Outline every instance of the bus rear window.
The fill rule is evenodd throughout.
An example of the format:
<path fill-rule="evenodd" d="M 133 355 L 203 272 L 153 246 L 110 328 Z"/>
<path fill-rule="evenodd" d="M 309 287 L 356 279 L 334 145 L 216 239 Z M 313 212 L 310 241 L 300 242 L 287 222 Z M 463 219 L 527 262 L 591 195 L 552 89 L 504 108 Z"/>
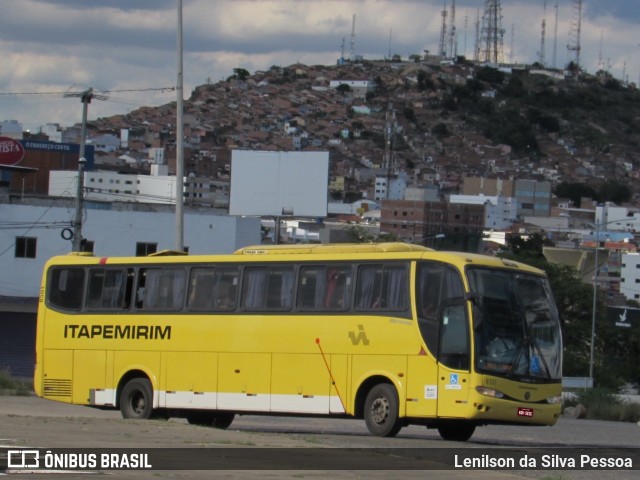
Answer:
<path fill-rule="evenodd" d="M 79 311 L 82 307 L 83 292 L 85 272 L 84 268 L 74 267 L 57 267 L 51 269 L 49 275 L 48 304 L 55 308 Z"/>

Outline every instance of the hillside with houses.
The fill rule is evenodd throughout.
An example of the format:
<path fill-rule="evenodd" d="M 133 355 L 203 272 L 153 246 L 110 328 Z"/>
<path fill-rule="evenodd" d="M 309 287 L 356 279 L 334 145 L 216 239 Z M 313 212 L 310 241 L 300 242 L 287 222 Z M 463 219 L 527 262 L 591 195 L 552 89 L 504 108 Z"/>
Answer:
<path fill-rule="evenodd" d="M 342 179 L 331 187 L 333 200 L 351 200 L 372 194 L 371 177 L 360 178 L 355 172 L 361 168 L 406 173 L 412 186 L 436 185 L 444 192 L 460 193 L 464 176 L 538 179 L 558 183 L 583 183 L 597 190 L 607 179 L 629 186 L 636 200 L 640 136 L 640 94 L 635 86 L 621 83 L 604 72 L 592 76 L 570 71 L 548 71 L 529 67 L 501 69 L 467 63 L 441 64 L 438 60 L 400 63 L 372 62 L 332 66 L 277 66 L 251 74 L 240 67 L 225 81 L 198 86 L 185 103 L 185 172 L 194 176 L 228 180 L 231 150 L 235 149 L 301 151 L 329 150 L 332 180 Z M 171 173 L 175 171 L 175 135 L 176 115 L 175 102 L 157 108 L 141 108 L 126 114 L 89 122 L 90 138 L 128 131 L 128 144 L 118 152 L 138 161 L 139 165 L 130 160 L 129 164 L 141 169 L 155 149 L 162 148 Z"/>

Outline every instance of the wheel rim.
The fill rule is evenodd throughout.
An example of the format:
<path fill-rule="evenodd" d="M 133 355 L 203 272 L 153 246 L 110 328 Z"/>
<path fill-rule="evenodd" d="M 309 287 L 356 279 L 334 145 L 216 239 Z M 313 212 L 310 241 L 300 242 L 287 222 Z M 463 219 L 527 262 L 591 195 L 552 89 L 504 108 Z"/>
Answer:
<path fill-rule="evenodd" d="M 379 425 L 384 424 L 389 415 L 389 411 L 390 407 L 388 399 L 385 397 L 378 397 L 372 402 L 371 409 L 371 420 L 375 423 Z"/>
<path fill-rule="evenodd" d="M 143 392 L 137 391 L 132 395 L 131 400 L 131 408 L 133 412 L 137 415 L 141 415 L 145 411 L 146 405 L 145 398 Z"/>

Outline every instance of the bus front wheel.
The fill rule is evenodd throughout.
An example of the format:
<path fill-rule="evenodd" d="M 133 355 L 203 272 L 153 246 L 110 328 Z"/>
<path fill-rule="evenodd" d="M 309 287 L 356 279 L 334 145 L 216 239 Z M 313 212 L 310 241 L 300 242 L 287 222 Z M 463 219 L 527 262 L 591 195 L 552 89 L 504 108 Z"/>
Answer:
<path fill-rule="evenodd" d="M 120 408 L 123 419 L 149 419 L 153 411 L 153 393 L 151 383 L 147 378 L 134 378 L 126 383 L 121 392 L 120 397 Z"/>
<path fill-rule="evenodd" d="M 399 403 L 397 394 L 395 388 L 390 384 L 384 382 L 373 387 L 366 397 L 364 405 L 364 417 L 366 425 L 370 433 L 377 436 L 388 437 L 393 437 L 399 432 L 403 425 L 399 417 L 398 408 Z"/>

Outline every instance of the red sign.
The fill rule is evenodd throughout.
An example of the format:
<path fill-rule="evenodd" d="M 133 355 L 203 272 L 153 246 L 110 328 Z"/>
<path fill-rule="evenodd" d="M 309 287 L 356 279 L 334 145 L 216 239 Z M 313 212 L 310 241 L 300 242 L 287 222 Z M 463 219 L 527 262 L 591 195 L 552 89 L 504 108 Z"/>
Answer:
<path fill-rule="evenodd" d="M 5 165 L 10 166 L 15 165 L 23 159 L 25 153 L 23 145 L 17 140 L 7 137 L 0 136 L 0 165 Z"/>
<path fill-rule="evenodd" d="M 534 414 L 534 410 L 530 408 L 518 407 L 517 411 L 517 415 L 523 417 L 533 417 Z"/>

